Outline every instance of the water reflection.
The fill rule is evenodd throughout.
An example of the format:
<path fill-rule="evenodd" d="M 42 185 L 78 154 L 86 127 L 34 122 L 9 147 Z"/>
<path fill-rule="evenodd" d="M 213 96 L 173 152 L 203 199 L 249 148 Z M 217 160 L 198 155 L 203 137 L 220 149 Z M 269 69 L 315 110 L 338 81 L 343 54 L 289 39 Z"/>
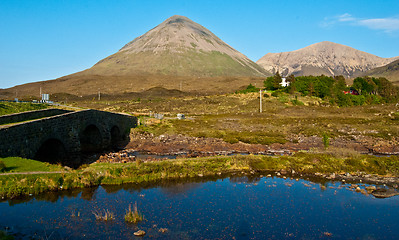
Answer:
<path fill-rule="evenodd" d="M 136 184 L 90 188 L 78 190 L 49 193 L 33 197 L 0 203 L 0 228 L 6 227 L 18 234 L 16 239 L 135 239 L 132 233 L 141 228 L 148 233 L 142 238 L 177 239 L 333 239 L 363 239 L 378 238 L 394 239 L 399 237 L 397 216 L 399 215 L 399 197 L 379 199 L 350 190 L 349 185 L 336 182 L 315 183 L 303 180 L 256 176 L 234 175 L 234 176 L 215 178 L 180 179 L 140 185 Z M 124 223 L 124 215 L 128 206 L 135 202 L 146 220 L 137 225 Z M 107 222 L 96 220 L 93 211 L 101 211 L 108 210 L 115 214 L 115 220 Z"/>

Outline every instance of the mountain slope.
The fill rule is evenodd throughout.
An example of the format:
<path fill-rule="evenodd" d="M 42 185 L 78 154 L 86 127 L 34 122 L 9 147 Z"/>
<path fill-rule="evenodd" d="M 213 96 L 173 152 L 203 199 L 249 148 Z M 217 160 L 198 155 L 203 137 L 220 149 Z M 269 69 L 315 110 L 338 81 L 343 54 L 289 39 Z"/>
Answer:
<path fill-rule="evenodd" d="M 304 48 L 290 52 L 272 53 L 267 54 L 256 62 L 267 70 L 274 73 L 274 72 L 278 71 L 284 75 L 294 74 L 295 75 L 318 75 L 322 74 L 331 76 L 336 75 L 342 75 L 346 77 L 352 77 L 366 71 L 389 63 L 398 58 L 383 58 L 343 45 L 331 42 L 326 41 L 314 44 L 313 44 Z"/>
<path fill-rule="evenodd" d="M 203 93 L 222 93 L 231 92 L 251 83 L 261 85 L 264 77 L 271 74 L 239 52 L 228 45 L 207 29 L 183 16 L 172 16 L 156 27 L 125 45 L 116 53 L 103 59 L 87 70 L 52 80 L 25 84 L 8 89 L 0 90 L 0 95 L 10 98 L 25 96 L 38 96 L 41 88 L 44 93 L 65 93 L 80 96 L 96 94 L 100 92 L 108 94 L 119 94 L 133 92 L 139 92 L 156 87 Z"/>
<path fill-rule="evenodd" d="M 394 84 L 399 85 L 399 60 L 397 60 L 395 61 L 390 63 L 384 66 L 380 67 L 370 70 L 363 74 L 364 76 L 383 77 L 384 77 L 393 82 Z"/>
<path fill-rule="evenodd" d="M 185 76 L 209 77 L 224 76 L 263 76 L 266 71 L 241 53 L 232 48 L 207 29 L 185 17 L 181 16 L 172 16 L 156 27 L 139 37 L 128 43 L 116 53 L 100 61 L 91 68 L 80 74 L 101 75 L 121 75 L 154 74 Z"/>

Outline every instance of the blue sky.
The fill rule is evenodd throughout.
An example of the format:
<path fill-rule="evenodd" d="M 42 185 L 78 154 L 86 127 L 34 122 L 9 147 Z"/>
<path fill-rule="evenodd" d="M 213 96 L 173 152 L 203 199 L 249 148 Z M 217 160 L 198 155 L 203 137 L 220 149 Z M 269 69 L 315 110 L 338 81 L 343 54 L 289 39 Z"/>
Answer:
<path fill-rule="evenodd" d="M 383 57 L 399 56 L 399 0 L 378 1 L 360 0 L 350 1 L 346 0 L 324 1 L 296 1 L 283 0 L 275 1 L 193 0 L 169 0 L 165 1 L 151 0 L 146 1 L 126 0 L 0 0 L 0 89 L 30 82 L 53 79 L 89 68 L 101 59 L 114 53 L 130 41 L 151 29 L 172 15 L 183 15 L 204 26 L 234 48 L 256 61 L 268 52 L 279 52 L 296 50 L 321 41 L 330 41 L 342 44 Z"/>

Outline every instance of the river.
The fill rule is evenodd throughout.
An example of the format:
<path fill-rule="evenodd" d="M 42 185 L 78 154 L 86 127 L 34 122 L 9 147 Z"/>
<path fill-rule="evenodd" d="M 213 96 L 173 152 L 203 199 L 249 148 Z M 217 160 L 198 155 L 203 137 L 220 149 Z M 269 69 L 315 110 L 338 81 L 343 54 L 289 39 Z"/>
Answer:
<path fill-rule="evenodd" d="M 106 186 L 53 193 L 48 193 L 24 199 L 4 201 L 0 203 L 0 229 L 15 234 L 18 239 L 139 239 L 132 234 L 140 229 L 147 232 L 143 239 L 155 238 L 160 239 L 399 239 L 399 197 L 380 199 L 351 190 L 348 185 L 340 182 L 314 183 L 307 180 L 258 176 L 249 178 L 245 176 L 236 177 L 232 176 L 219 179 L 208 180 L 203 178 L 187 181 L 159 183 L 145 186 L 134 185 Z M 129 205 L 136 203 L 145 220 L 137 224 L 129 224 L 124 221 L 124 215 Z M 114 213 L 115 219 L 111 221 L 98 221 L 92 212 L 105 210 Z"/>

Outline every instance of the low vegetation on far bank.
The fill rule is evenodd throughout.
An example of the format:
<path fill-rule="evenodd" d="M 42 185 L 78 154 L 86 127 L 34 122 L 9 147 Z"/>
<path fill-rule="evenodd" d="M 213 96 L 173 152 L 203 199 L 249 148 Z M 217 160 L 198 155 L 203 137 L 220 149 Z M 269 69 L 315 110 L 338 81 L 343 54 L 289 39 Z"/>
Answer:
<path fill-rule="evenodd" d="M 143 162 L 139 160 L 129 163 L 94 163 L 75 170 L 71 170 L 60 173 L 25 175 L 0 175 L 0 198 L 14 198 L 20 196 L 39 193 L 47 191 L 56 191 L 104 185 L 116 185 L 126 183 L 143 183 L 182 178 L 194 178 L 206 176 L 215 176 L 223 174 L 238 172 L 254 172 L 287 170 L 293 170 L 297 173 L 304 174 L 310 174 L 323 173 L 327 174 L 338 173 L 349 173 L 354 174 L 358 173 L 375 174 L 381 176 L 399 177 L 399 156 L 381 157 L 357 154 L 338 157 L 332 153 L 311 153 L 299 152 L 291 156 L 246 155 L 209 157 L 199 158 Z"/>

